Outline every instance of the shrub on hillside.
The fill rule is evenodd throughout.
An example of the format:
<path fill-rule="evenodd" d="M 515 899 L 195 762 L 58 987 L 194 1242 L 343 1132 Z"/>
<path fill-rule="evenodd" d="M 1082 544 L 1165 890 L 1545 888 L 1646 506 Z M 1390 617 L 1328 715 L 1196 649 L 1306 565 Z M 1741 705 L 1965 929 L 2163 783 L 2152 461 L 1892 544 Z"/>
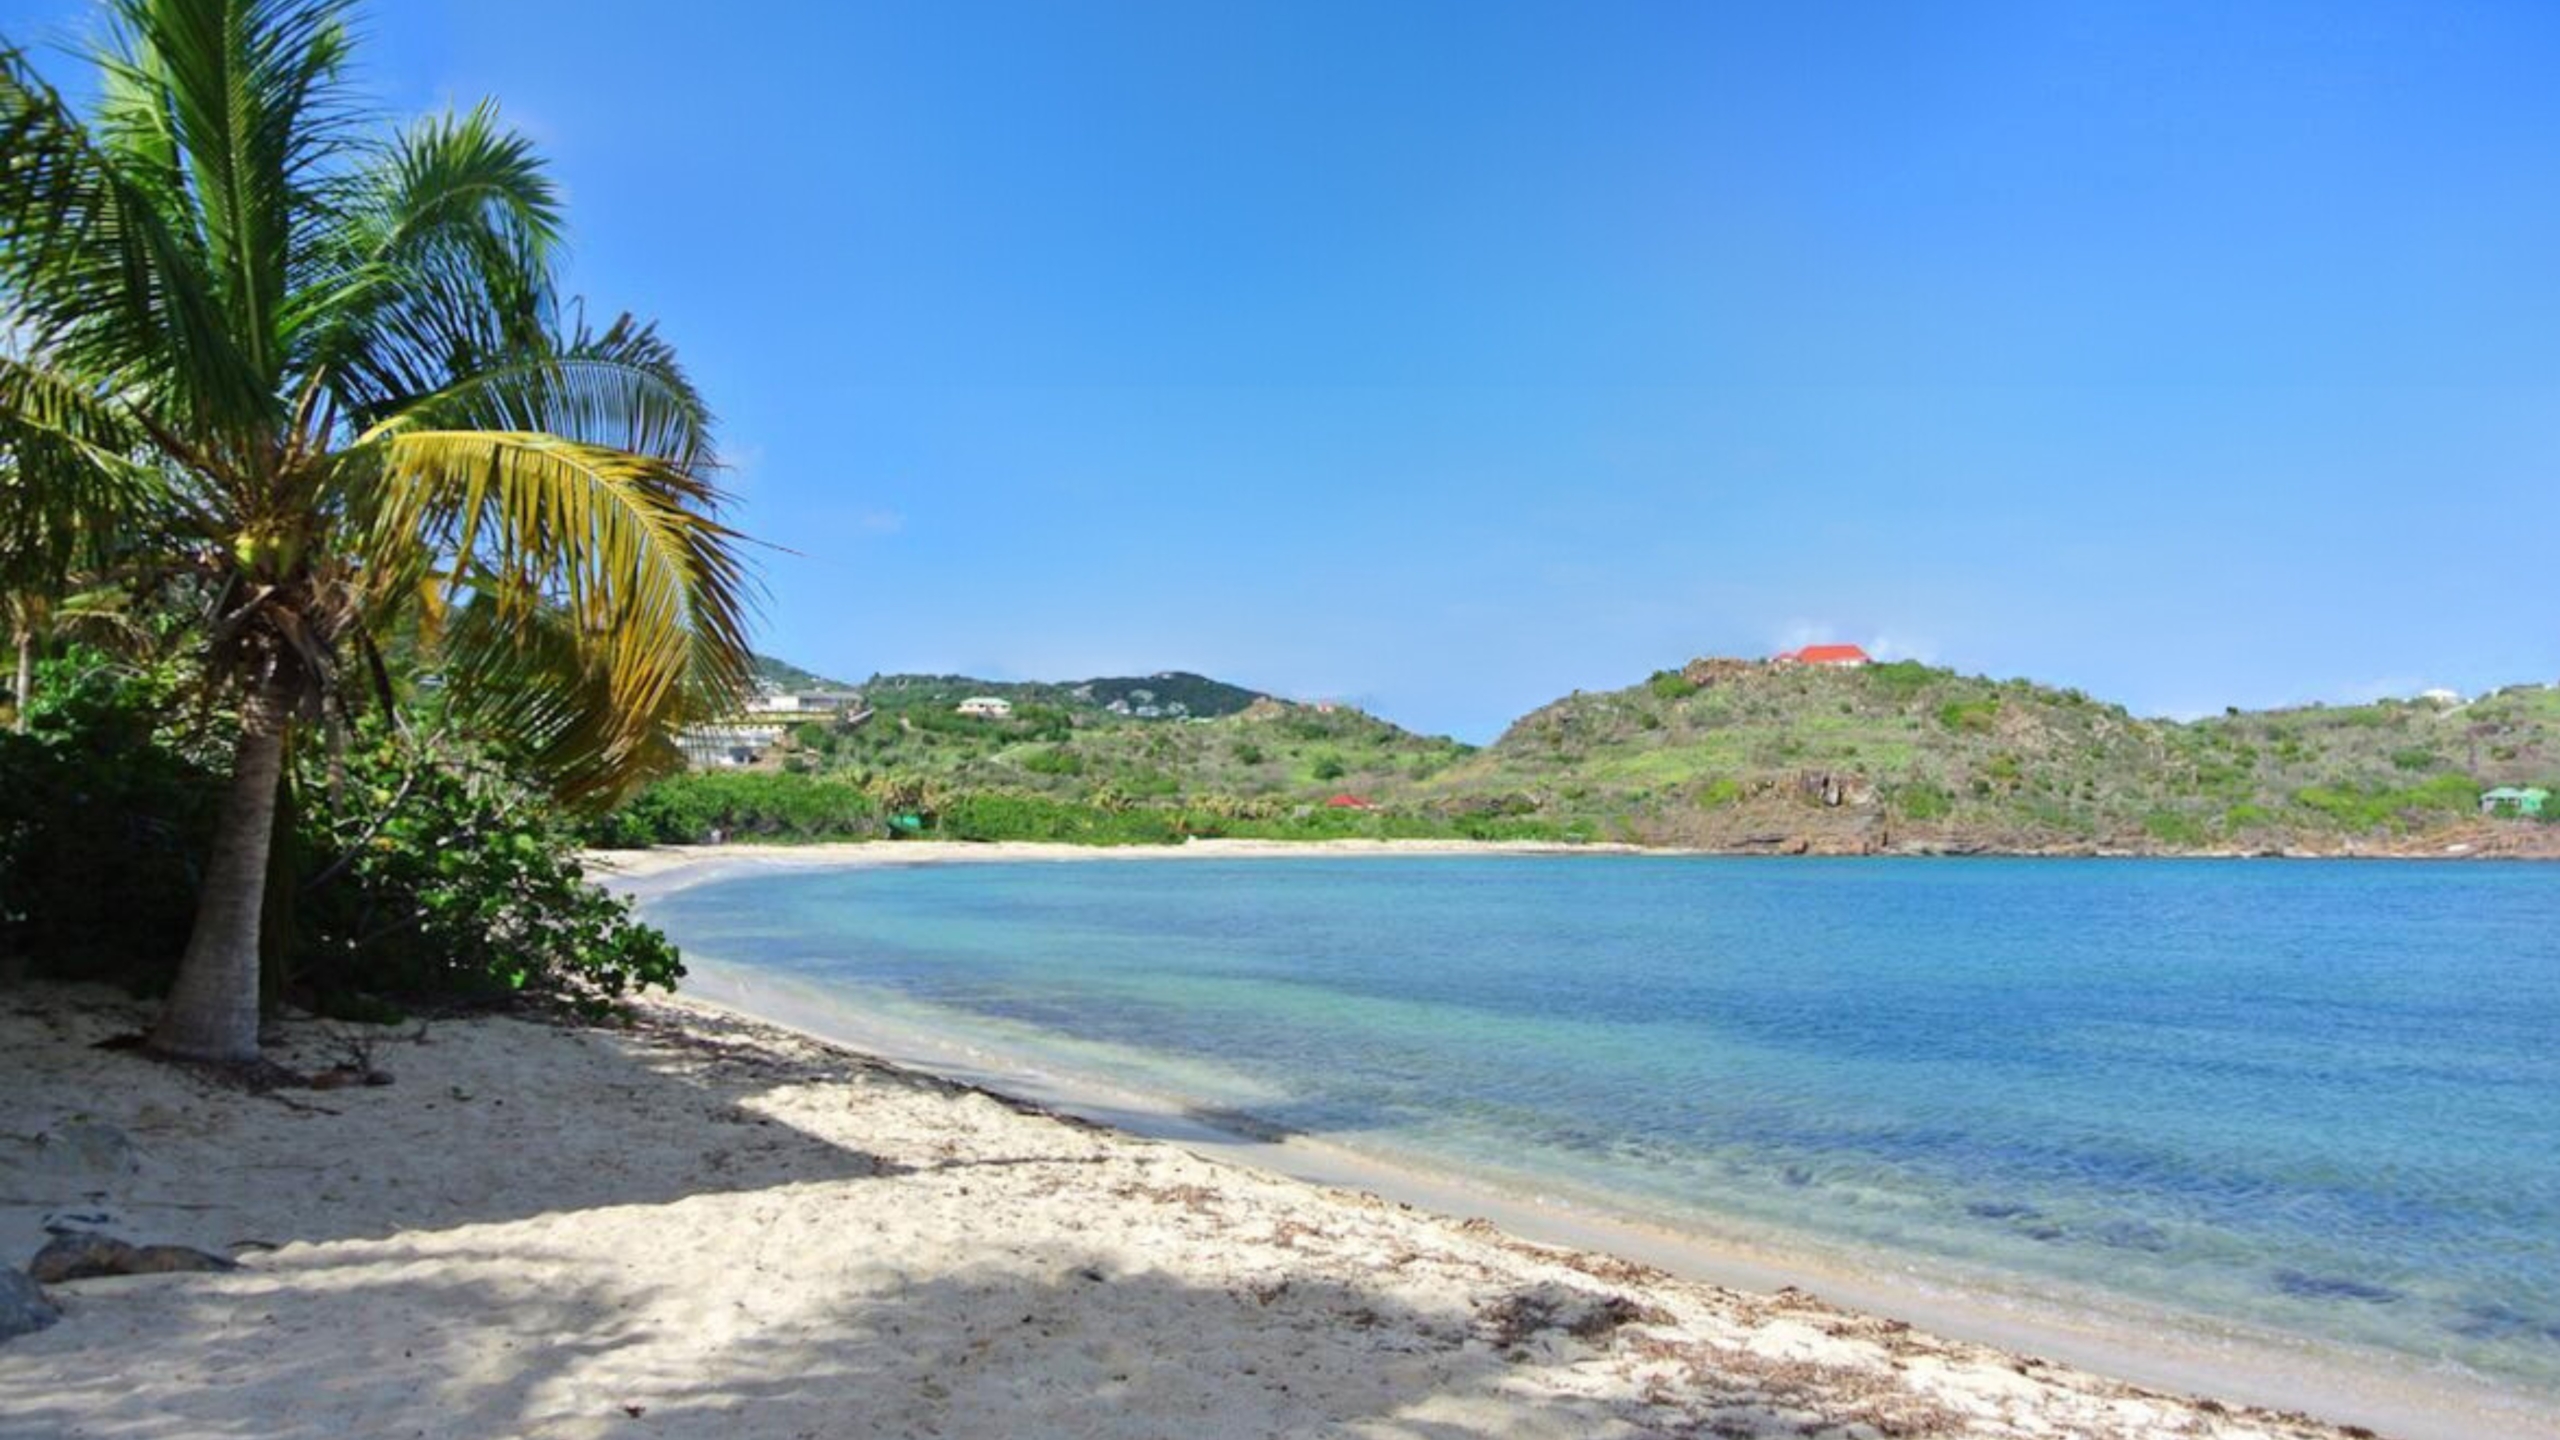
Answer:
<path fill-rule="evenodd" d="M 1932 685 L 1951 677 L 1950 673 L 1912 661 L 1897 661 L 1867 665 L 1857 672 L 1869 688 L 1896 702 L 1907 701 Z"/>
<path fill-rule="evenodd" d="M 1086 767 L 1083 757 L 1072 749 L 1056 745 L 1043 745 L 1024 754 L 1021 760 L 1022 767 L 1032 773 L 1053 776 L 1071 776 L 1083 774 Z"/>
<path fill-rule="evenodd" d="M 944 838 L 972 841 L 1034 840 L 1092 844 L 1170 844 L 1182 838 L 1173 812 L 1149 809 L 1119 809 L 1009 792 L 976 792 L 949 801 L 934 817 L 933 829 Z"/>
<path fill-rule="evenodd" d="M 2306 787 L 2294 793 L 2294 801 L 2356 831 L 2404 830 L 2416 824 L 2472 813 L 2477 807 L 2478 786 L 2469 776 L 2456 773 L 2441 775 L 2411 786 L 2393 787 L 2375 784 Z"/>
<path fill-rule="evenodd" d="M 1939 707 L 1937 715 L 1942 725 L 1951 730 L 1974 733 L 1986 733 L 1994 729 L 2001 703 L 1997 695 L 1970 700 L 1951 701 Z"/>
<path fill-rule="evenodd" d="M 800 776 L 748 771 L 705 771 L 680 774 L 652 783 L 620 807 L 591 823 L 587 834 L 592 843 L 611 848 L 704 843 L 716 834 L 729 838 L 797 840 L 878 838 L 883 832 L 885 816 L 881 805 L 856 784 L 830 776 Z"/>
<path fill-rule="evenodd" d="M 2186 848 L 2198 848 L 2211 844 L 2214 838 L 2208 825 L 2201 819 L 2183 812 L 2166 809 L 2154 809 L 2144 815 L 2142 822 L 2145 833 L 2162 844 Z"/>

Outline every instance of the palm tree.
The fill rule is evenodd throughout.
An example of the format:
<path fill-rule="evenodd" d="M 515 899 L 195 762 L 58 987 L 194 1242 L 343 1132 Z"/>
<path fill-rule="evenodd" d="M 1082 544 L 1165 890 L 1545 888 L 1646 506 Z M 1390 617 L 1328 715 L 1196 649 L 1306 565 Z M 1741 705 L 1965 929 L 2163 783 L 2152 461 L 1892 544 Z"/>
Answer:
<path fill-rule="evenodd" d="M 16 732 L 27 731 L 35 654 L 60 617 L 114 614 L 115 598 L 74 578 L 95 576 L 127 531 L 145 499 L 128 466 L 91 463 L 91 448 L 129 446 L 129 440 L 77 393 L 47 388 L 47 369 L 18 353 L 17 336 L 0 330 L 0 634 L 9 637 L 16 661 L 10 689 Z"/>
<path fill-rule="evenodd" d="M 513 738 L 571 797 L 609 794 L 666 761 L 673 724 L 742 695 L 749 682 L 740 537 L 719 522 L 708 412 L 662 341 L 628 319 L 595 329 L 556 301 L 557 196 L 537 157 L 486 105 L 377 134 L 346 88 L 349 33 L 343 0 L 111 0 L 97 102 L 85 118 L 0 45 L 0 319 L 25 339 L 0 370 L 0 444 L 15 444 L 21 488 L 41 497 L 92 492 L 148 496 L 165 568 L 192 576 L 207 674 L 239 716 L 232 771 L 191 937 L 152 1043 L 170 1054 L 235 1062 L 256 1058 L 260 900 L 287 733 L 340 695 L 345 672 L 388 683 L 378 641 L 395 627 L 416 636 L 442 677 L 449 711 Z"/>

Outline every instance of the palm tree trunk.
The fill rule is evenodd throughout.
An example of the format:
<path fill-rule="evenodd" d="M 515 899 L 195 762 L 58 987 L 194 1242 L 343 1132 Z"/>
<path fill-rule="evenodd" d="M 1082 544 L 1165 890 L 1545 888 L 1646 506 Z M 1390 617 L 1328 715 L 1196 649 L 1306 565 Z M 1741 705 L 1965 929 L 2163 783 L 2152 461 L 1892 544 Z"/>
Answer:
<path fill-rule="evenodd" d="M 33 628 L 29 626 L 18 629 L 16 636 L 16 669 L 12 694 L 14 731 L 19 734 L 28 733 L 30 701 L 33 682 L 35 639 Z"/>
<path fill-rule="evenodd" d="M 256 1061 L 260 1012 L 260 923 L 290 705 L 286 687 L 270 684 L 251 689 L 243 703 L 231 785 L 221 811 L 191 933 L 174 985 L 150 1042 L 154 1049 L 174 1056 L 219 1061 Z"/>

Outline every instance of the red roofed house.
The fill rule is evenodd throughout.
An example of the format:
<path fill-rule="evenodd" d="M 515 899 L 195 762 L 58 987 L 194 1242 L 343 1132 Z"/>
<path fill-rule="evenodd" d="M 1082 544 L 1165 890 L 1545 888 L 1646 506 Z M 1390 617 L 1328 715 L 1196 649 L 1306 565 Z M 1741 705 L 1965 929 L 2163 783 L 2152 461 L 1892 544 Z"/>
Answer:
<path fill-rule="evenodd" d="M 1335 795 L 1325 802 L 1326 808 L 1367 810 L 1374 808 L 1373 803 L 1364 797 L 1345 793 Z"/>
<path fill-rule="evenodd" d="M 1772 663 L 1792 663 L 1846 667 L 1862 666 L 1871 663 L 1871 657 L 1859 646 L 1852 644 L 1831 644 L 1827 645 L 1810 645 L 1772 657 Z"/>

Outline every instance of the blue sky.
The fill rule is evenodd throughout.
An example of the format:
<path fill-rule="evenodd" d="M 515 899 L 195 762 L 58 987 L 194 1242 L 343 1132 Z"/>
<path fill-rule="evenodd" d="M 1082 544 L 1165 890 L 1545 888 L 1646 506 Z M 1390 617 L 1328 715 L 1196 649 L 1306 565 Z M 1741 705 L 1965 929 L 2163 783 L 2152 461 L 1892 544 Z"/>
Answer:
<path fill-rule="evenodd" d="M 403 0 L 367 11 L 366 82 L 397 112 L 491 95 L 545 146 L 569 192 L 580 291 L 660 319 L 722 413 L 742 526 L 790 550 L 767 559 L 763 647 L 831 675 L 917 669 L 1040 679 L 1188 668 L 1482 742 L 1530 706 L 1686 660 L 1836 638 L 1993 676 L 2026 675 L 2167 714 L 2560 677 L 2560 85 L 2560 8 L 2545 4 L 2120 4 L 1192 3 L 572 3 Z M 21 43 L 79 33 L 84 5 L 0 0 L 0 32 Z"/>

